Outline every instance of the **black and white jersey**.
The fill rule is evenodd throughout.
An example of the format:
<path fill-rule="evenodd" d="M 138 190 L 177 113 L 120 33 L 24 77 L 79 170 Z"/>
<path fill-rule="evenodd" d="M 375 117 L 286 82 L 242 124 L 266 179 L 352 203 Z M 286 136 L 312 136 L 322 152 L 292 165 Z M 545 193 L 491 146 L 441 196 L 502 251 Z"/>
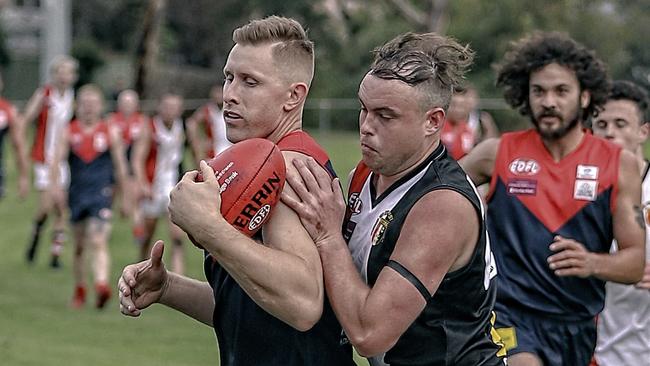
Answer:
<path fill-rule="evenodd" d="M 446 275 L 434 295 L 427 299 L 427 304 L 422 312 L 401 336 L 393 348 L 381 356 L 370 360 L 372 365 L 503 365 L 503 361 L 495 355 L 500 347 L 493 341 L 491 319 L 496 291 L 494 281 L 496 270 L 484 222 L 484 211 L 476 190 L 470 180 L 441 144 L 425 161 L 378 196 L 373 185 L 373 172 L 362 162 L 357 166 L 351 181 L 348 197 L 348 204 L 343 232 L 355 264 L 368 285 L 372 287 L 383 269 L 388 263 L 410 210 L 419 199 L 431 191 L 445 189 L 456 191 L 472 203 L 480 220 L 480 236 L 468 265 Z"/>

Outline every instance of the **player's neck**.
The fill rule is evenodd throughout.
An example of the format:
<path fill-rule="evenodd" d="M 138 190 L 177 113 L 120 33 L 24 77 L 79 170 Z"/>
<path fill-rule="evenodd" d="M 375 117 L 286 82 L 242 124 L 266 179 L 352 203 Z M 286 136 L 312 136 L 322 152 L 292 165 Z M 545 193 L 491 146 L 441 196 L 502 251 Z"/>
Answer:
<path fill-rule="evenodd" d="M 571 130 L 563 137 L 556 139 L 546 139 L 542 138 L 543 143 L 554 161 L 558 162 L 579 147 L 585 134 L 580 123 L 577 126 Z"/>
<path fill-rule="evenodd" d="M 439 145 L 441 143 L 439 139 L 435 141 L 423 151 L 418 154 L 414 154 L 419 157 L 417 160 L 409 161 L 404 164 L 398 172 L 390 173 L 387 175 L 376 172 L 373 174 L 376 178 L 374 182 L 376 194 L 381 195 L 384 191 L 390 187 L 417 167 L 430 157 L 433 152 Z"/>
<path fill-rule="evenodd" d="M 290 133 L 294 131 L 302 129 L 302 122 L 301 115 L 287 115 L 277 126 L 275 130 L 269 135 L 265 138 L 267 139 L 275 143 L 276 143 L 285 136 Z"/>
<path fill-rule="evenodd" d="M 54 89 L 58 94 L 63 95 L 69 88 L 69 87 L 65 85 L 55 84 L 57 83 L 53 84 Z"/>
<path fill-rule="evenodd" d="M 646 169 L 647 162 L 644 155 L 643 150 L 643 145 L 639 145 L 634 153 L 636 158 L 640 173 L 642 176 Z"/>
<path fill-rule="evenodd" d="M 92 130 L 99 121 L 98 117 L 97 119 L 90 119 L 80 120 L 80 124 L 82 129 L 84 132 L 88 132 Z"/>

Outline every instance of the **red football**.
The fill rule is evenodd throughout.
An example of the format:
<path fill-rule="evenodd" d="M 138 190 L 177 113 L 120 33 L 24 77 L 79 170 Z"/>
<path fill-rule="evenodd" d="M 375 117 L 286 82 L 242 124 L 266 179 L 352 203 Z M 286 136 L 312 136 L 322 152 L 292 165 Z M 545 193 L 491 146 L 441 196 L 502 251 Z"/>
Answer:
<path fill-rule="evenodd" d="M 278 147 L 271 141 L 259 138 L 255 138 L 242 141 L 233 145 L 212 159 L 207 162 L 215 172 L 216 177 L 221 186 L 221 212 L 224 218 L 236 228 L 249 237 L 253 236 L 269 218 L 272 209 L 279 200 L 285 182 L 286 170 L 284 159 L 282 154 Z M 200 173 L 196 180 L 202 182 L 203 178 Z"/>

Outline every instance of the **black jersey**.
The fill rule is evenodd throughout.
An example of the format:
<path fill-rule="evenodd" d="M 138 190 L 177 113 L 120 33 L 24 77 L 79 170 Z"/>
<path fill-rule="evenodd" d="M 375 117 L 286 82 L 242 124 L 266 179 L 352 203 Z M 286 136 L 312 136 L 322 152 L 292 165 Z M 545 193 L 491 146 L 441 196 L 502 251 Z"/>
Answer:
<path fill-rule="evenodd" d="M 447 153 L 442 143 L 428 159 L 377 197 L 372 182 L 372 173 L 363 163 L 359 163 L 351 181 L 344 233 L 354 261 L 369 286 L 373 286 L 382 270 L 387 264 L 393 252 L 405 220 L 410 210 L 419 199 L 431 191 L 445 189 L 456 191 L 471 202 L 480 218 L 480 235 L 473 254 L 467 265 L 446 275 L 434 295 L 429 298 L 423 311 L 400 337 L 396 344 L 381 357 L 372 359 L 370 364 L 407 365 L 463 365 L 467 366 L 488 365 L 503 365 L 503 361 L 495 355 L 499 348 L 493 341 L 491 319 L 496 292 L 494 281 L 496 270 L 487 235 L 482 206 L 474 187 L 460 167 Z"/>
<path fill-rule="evenodd" d="M 326 297 L 321 318 L 314 327 L 305 332 L 300 332 L 268 313 L 253 301 L 227 272 L 207 253 L 204 265 L 207 279 L 213 289 L 215 300 L 213 323 L 219 345 L 221 366 L 294 365 L 353 366 L 352 351 L 350 344 L 341 341 L 342 330 Z M 321 149 L 310 136 L 301 131 L 295 131 L 281 140 L 278 145 L 282 151 L 297 151 L 311 156 L 335 176 L 326 153 Z"/>

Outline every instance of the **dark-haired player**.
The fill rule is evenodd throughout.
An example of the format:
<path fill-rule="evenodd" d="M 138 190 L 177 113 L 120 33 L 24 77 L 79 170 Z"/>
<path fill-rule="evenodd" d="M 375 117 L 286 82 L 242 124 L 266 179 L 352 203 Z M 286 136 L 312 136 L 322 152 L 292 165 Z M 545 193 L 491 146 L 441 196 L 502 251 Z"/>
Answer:
<path fill-rule="evenodd" d="M 301 198 L 282 197 L 298 213 L 311 234 L 322 260 L 327 294 L 348 338 L 361 355 L 368 357 L 371 365 L 449 365 L 468 366 L 505 364 L 497 355 L 499 347 L 492 338 L 493 330 L 490 322 L 496 291 L 495 282 L 496 271 L 485 226 L 483 208 L 475 188 L 441 142 L 440 137 L 452 91 L 461 82 L 465 71 L 472 61 L 473 52 L 451 39 L 431 33 L 421 34 L 406 33 L 397 37 L 376 50 L 374 63 L 361 82 L 358 93 L 361 106 L 359 120 L 362 160 L 351 175 L 347 212 L 338 181 L 330 182 L 326 173 L 313 163 L 294 162 L 300 173 L 299 177 L 288 176 L 288 181 Z"/>
<path fill-rule="evenodd" d="M 506 102 L 530 118 L 535 128 L 506 134 L 499 139 L 490 139 L 478 145 L 460 163 L 476 184 L 491 183 L 488 199 L 488 227 L 500 275 L 496 306 L 498 330 L 506 342 L 509 365 L 588 365 L 597 340 L 594 317 L 604 308 L 605 282 L 637 283 L 642 277 L 644 252 L 644 223 L 636 219 L 641 215 L 639 169 L 633 155 L 617 146 L 594 136 L 583 129 L 583 121 L 601 108 L 607 97 L 610 82 L 603 63 L 589 50 L 565 35 L 556 33 L 536 33 L 513 43 L 498 69 L 497 85 L 503 87 Z M 613 238 L 618 241 L 619 251 L 613 255 L 608 252 Z"/>
<path fill-rule="evenodd" d="M 641 365 L 650 361 L 650 230 L 648 230 L 648 210 L 650 206 L 650 186 L 649 161 L 644 157 L 643 146 L 650 133 L 650 126 L 648 122 L 648 94 L 643 88 L 629 81 L 615 81 L 602 111 L 593 120 L 592 127 L 594 134 L 614 142 L 635 155 L 638 169 L 642 176 L 642 201 L 644 213 L 643 217 L 646 227 L 646 264 L 643 280 L 635 285 L 627 285 L 610 282 L 606 284 L 605 309 L 598 315 L 598 339 L 594 358 L 596 366 Z M 618 245 L 615 240 L 610 251 L 616 252 Z"/>

